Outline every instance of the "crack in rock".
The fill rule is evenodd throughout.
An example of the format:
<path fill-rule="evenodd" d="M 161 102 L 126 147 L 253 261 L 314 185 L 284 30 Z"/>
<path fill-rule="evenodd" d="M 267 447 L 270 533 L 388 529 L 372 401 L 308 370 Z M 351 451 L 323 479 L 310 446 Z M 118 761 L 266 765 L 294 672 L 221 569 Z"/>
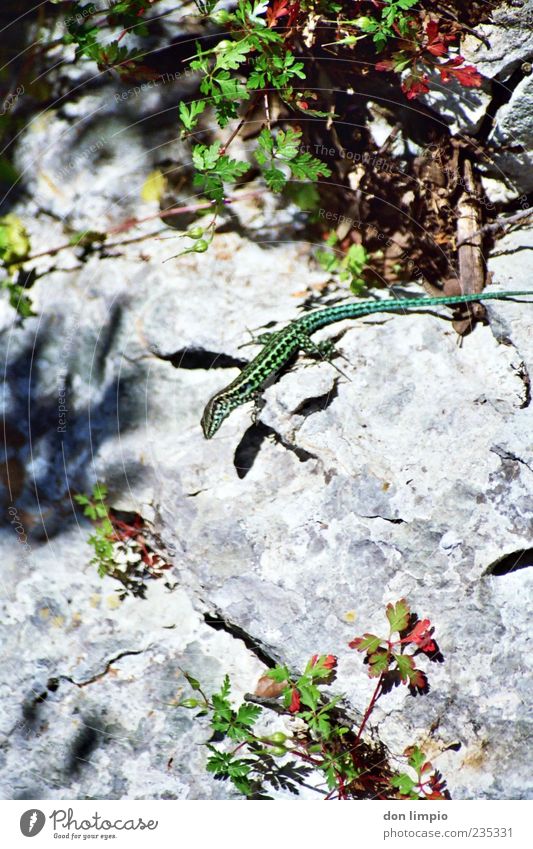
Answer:
<path fill-rule="evenodd" d="M 213 629 L 227 633 L 235 639 L 241 640 L 249 651 L 257 657 L 263 664 L 269 668 L 274 668 L 277 664 L 282 662 L 281 656 L 276 657 L 267 650 L 263 643 L 251 635 L 244 629 L 240 626 L 232 622 L 217 609 L 213 611 L 205 613 L 203 618 L 207 626 Z"/>
<path fill-rule="evenodd" d="M 524 385 L 524 400 L 520 406 L 520 409 L 525 409 L 531 404 L 531 381 L 527 367 L 524 361 L 521 361 L 516 371 L 517 375 L 522 381 Z"/>
<path fill-rule="evenodd" d="M 482 142 L 486 142 L 493 128 L 497 113 L 501 107 L 508 103 L 511 99 L 514 91 L 522 80 L 524 75 L 520 65 L 512 73 L 503 85 L 498 79 L 492 79 L 493 87 L 491 100 L 487 107 L 480 127 L 474 137 Z"/>
<path fill-rule="evenodd" d="M 498 446 L 494 446 L 489 450 L 499 456 L 503 460 L 517 462 L 525 466 L 533 473 L 533 468 L 524 460 L 511 452 L 504 449 Z"/>
<path fill-rule="evenodd" d="M 387 522 L 394 524 L 401 524 L 406 523 L 406 520 L 399 518 L 391 518 L 382 516 L 378 514 L 357 514 L 360 518 L 371 519 L 380 519 Z"/>
<path fill-rule="evenodd" d="M 527 366 L 525 362 L 521 357 L 519 350 L 507 333 L 500 325 L 497 330 L 492 321 L 489 324 L 492 334 L 498 343 L 513 348 L 520 359 L 519 363 L 515 366 L 511 365 L 512 370 L 522 382 L 524 386 L 524 396 L 523 401 L 519 404 L 519 409 L 525 409 L 531 404 L 531 380 Z"/>
<path fill-rule="evenodd" d="M 116 662 L 124 657 L 143 654 L 146 649 L 139 650 L 134 650 L 124 651 L 109 660 L 106 664 L 103 670 L 90 678 L 80 682 L 76 681 L 71 677 L 63 674 L 59 675 L 59 679 L 65 680 L 74 685 L 81 688 L 93 683 L 102 678 L 107 674 L 113 665 Z"/>

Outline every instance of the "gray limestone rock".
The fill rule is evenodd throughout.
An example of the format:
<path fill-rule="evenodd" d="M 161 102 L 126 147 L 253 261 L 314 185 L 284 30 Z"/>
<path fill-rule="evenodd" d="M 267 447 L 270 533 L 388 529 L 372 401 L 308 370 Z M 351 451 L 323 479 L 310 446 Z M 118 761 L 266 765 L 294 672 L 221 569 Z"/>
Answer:
<path fill-rule="evenodd" d="M 87 258 L 75 247 L 34 261 L 41 276 L 32 291 L 38 316 L 20 326 L 4 301 L 0 308 L 0 343 L 7 379 L 2 400 L 8 447 L 1 483 L 4 511 L 2 579 L 1 795 L 10 798 L 222 798 L 232 791 L 205 774 L 207 727 L 175 707 L 185 668 L 213 690 L 229 671 L 238 695 L 253 689 L 268 657 L 300 670 L 314 653 L 332 653 L 340 657 L 335 693 L 345 693 L 354 715 L 364 710 L 373 689 L 359 656 L 346 646 L 356 634 L 383 628 L 385 604 L 405 596 L 420 616 L 431 618 L 445 662 L 431 665 L 429 695 L 415 699 L 401 686 L 382 700 L 373 720 L 380 737 L 394 754 L 417 742 L 444 773 L 454 798 L 521 798 L 529 796 L 527 650 L 530 569 L 502 570 L 502 557 L 525 567 L 518 553 L 532 550 L 533 412 L 529 380 L 533 370 L 532 305 L 488 303 L 490 326 L 478 328 L 458 346 L 447 313 L 375 315 L 322 330 L 322 337 L 339 336 L 337 366 L 301 358 L 263 394 L 265 403 L 254 426 L 249 406 L 236 409 L 212 441 L 204 441 L 199 422 L 206 400 L 236 376 L 238 361 L 255 355 L 248 332 L 281 325 L 300 314 L 305 287 L 326 282 L 326 274 L 313 266 L 298 222 L 290 225 L 267 204 L 251 199 L 235 205 L 234 226 L 216 234 L 209 252 L 176 257 L 184 245 L 180 235 L 151 221 L 117 241 Z M 158 207 L 141 202 L 138 189 L 154 165 L 135 129 L 127 127 L 110 146 L 114 172 L 90 190 L 91 173 L 76 166 L 59 199 L 49 186 L 39 197 L 15 208 L 29 227 L 35 252 L 65 241 L 64 227 L 49 211 L 78 227 L 156 213 Z M 72 494 L 89 491 L 96 479 L 108 485 L 114 509 L 138 512 L 154 525 L 174 565 L 167 578 L 149 584 L 146 600 L 129 597 L 119 603 L 112 578 L 98 579 L 86 541 L 90 528 L 73 509 Z M 489 263 L 497 289 L 531 289 L 532 230 L 521 229 L 500 240 Z M 61 134 L 64 118 L 52 115 L 46 128 L 50 159 L 36 157 L 45 130 L 31 129 L 18 162 L 28 167 L 28 185 L 38 188 L 42 168 L 66 167 L 70 138 Z M 140 153 L 126 187 L 116 166 L 125 149 Z M 30 549 L 20 543 L 6 510 L 16 509 Z M 203 620 L 206 613 L 232 625 L 218 631 Z M 60 397 L 68 408 L 64 425 L 60 424 Z M 117 124 L 103 120 L 102 133 L 114 132 Z"/>
<path fill-rule="evenodd" d="M 533 0 L 520 0 L 519 2 L 503 3 L 491 11 L 491 23 L 477 25 L 476 30 L 489 43 L 485 43 L 472 34 L 467 34 L 462 41 L 461 52 L 468 62 L 472 62 L 485 77 L 505 82 L 522 63 L 530 61 L 533 57 Z"/>
<path fill-rule="evenodd" d="M 491 162 L 487 169 L 488 177 L 500 181 L 506 188 L 503 193 L 528 194 L 533 188 L 532 168 L 533 160 L 533 142 L 530 117 L 533 109 L 531 66 L 533 59 L 533 0 L 525 0 L 519 3 L 504 3 L 492 12 L 492 23 L 478 26 L 477 30 L 486 40 L 490 46 L 470 35 L 465 36 L 460 50 L 468 62 L 472 62 L 485 77 L 493 81 L 493 92 L 502 104 L 497 110 L 493 120 L 493 128 L 488 138 L 491 154 Z M 492 189 L 489 198 L 499 200 L 502 192 Z"/>
<path fill-rule="evenodd" d="M 518 84 L 514 90 L 510 100 L 497 111 L 494 122 L 494 127 L 488 139 L 493 151 L 491 166 L 491 172 L 508 177 L 518 191 L 525 195 L 533 190 L 533 130 L 531 124 L 531 115 L 533 111 L 533 76 L 526 76 Z"/>

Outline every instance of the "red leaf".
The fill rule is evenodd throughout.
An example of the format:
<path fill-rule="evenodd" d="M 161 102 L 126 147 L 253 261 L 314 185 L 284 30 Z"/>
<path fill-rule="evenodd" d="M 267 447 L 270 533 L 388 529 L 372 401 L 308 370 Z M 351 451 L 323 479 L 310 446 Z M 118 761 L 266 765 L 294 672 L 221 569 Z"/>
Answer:
<path fill-rule="evenodd" d="M 455 34 L 450 35 L 439 32 L 439 25 L 435 20 L 430 20 L 426 27 L 427 42 L 425 48 L 427 51 L 436 56 L 443 56 L 447 51 L 447 43 L 455 40 L 456 36 Z"/>
<path fill-rule="evenodd" d="M 327 655 L 323 656 L 322 665 L 325 669 L 330 670 L 335 668 L 337 664 L 337 657 L 333 655 Z M 319 655 L 315 655 L 311 658 L 310 665 L 312 667 L 315 667 L 319 660 Z"/>
<path fill-rule="evenodd" d="M 468 65 L 461 68 L 459 68 L 453 71 L 455 77 L 464 87 L 480 87 L 482 83 L 482 79 L 481 76 L 475 67 L 471 65 Z"/>
<path fill-rule="evenodd" d="M 479 87 L 482 83 L 482 77 L 474 66 L 470 65 L 462 65 L 464 58 L 460 56 L 451 60 L 445 64 L 439 67 L 439 71 L 441 79 L 444 83 L 449 82 L 450 78 L 455 78 L 458 82 L 466 87 Z"/>
<path fill-rule="evenodd" d="M 432 652 L 436 650 L 436 645 L 432 639 L 432 630 L 429 629 L 430 623 L 430 619 L 425 619 L 417 622 L 410 633 L 405 636 L 400 642 L 405 644 L 414 643 L 420 647 L 424 652 Z"/>
<path fill-rule="evenodd" d="M 266 20 L 269 27 L 271 28 L 276 25 L 277 20 L 288 15 L 289 15 L 288 0 L 274 0 L 273 5 L 268 8 L 266 14 Z"/>
<path fill-rule="evenodd" d="M 444 43 L 439 41 L 432 44 L 428 44 L 425 49 L 432 54 L 436 56 L 440 56 L 444 55 L 446 51 L 446 47 Z"/>
<path fill-rule="evenodd" d="M 416 77 L 412 75 L 408 76 L 404 81 L 401 86 L 403 92 L 410 101 L 415 98 L 420 94 L 425 94 L 429 92 L 429 88 L 428 84 L 429 80 L 428 76 L 425 74 L 420 77 Z"/>
<path fill-rule="evenodd" d="M 426 27 L 426 34 L 428 38 L 429 42 L 435 41 L 439 35 L 439 29 L 438 25 L 436 21 L 430 20 Z"/>
<path fill-rule="evenodd" d="M 292 713 L 296 713 L 300 708 L 300 695 L 297 689 L 293 689 L 292 694 L 291 701 L 289 707 L 289 711 Z"/>
<path fill-rule="evenodd" d="M 382 60 L 377 62 L 375 66 L 375 70 L 380 71 L 392 71 L 394 68 L 394 62 L 391 60 Z"/>
<path fill-rule="evenodd" d="M 290 27 L 294 24 L 297 18 L 300 11 L 300 6 L 299 2 L 295 2 L 288 5 L 289 15 L 287 23 L 287 26 Z"/>
<path fill-rule="evenodd" d="M 424 690 L 427 686 L 427 678 L 424 672 L 417 669 L 413 669 L 413 674 L 409 676 L 409 686 L 415 688 L 419 690 Z"/>

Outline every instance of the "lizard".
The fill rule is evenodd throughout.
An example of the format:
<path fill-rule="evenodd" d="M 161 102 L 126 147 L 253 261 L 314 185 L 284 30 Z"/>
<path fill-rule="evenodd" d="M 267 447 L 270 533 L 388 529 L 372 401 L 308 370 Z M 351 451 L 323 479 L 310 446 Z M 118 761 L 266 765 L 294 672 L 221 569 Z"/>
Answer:
<path fill-rule="evenodd" d="M 487 292 L 445 296 L 405 298 L 342 303 L 309 312 L 293 321 L 280 330 L 260 335 L 253 341 L 263 345 L 262 349 L 242 370 L 235 380 L 212 396 L 205 407 L 201 421 L 203 433 L 206 439 L 212 438 L 228 415 L 237 407 L 251 400 L 256 400 L 262 390 L 272 383 L 278 374 L 299 351 L 317 354 L 327 359 L 333 355 L 334 347 L 332 341 L 314 342 L 310 335 L 324 327 L 345 319 L 351 319 L 375 313 L 444 305 L 454 305 L 494 299 L 503 300 L 507 298 L 533 295 L 533 291 L 511 291 L 507 292 Z"/>

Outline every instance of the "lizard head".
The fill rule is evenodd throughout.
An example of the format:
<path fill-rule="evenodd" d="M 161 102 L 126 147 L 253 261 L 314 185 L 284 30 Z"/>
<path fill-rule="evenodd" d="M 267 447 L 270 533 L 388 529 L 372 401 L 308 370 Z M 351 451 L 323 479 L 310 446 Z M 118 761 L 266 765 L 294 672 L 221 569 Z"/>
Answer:
<path fill-rule="evenodd" d="M 229 414 L 235 406 L 223 393 L 217 393 L 210 399 L 205 408 L 202 416 L 201 423 L 203 432 L 206 439 L 212 438 L 219 428 L 223 421 Z"/>

